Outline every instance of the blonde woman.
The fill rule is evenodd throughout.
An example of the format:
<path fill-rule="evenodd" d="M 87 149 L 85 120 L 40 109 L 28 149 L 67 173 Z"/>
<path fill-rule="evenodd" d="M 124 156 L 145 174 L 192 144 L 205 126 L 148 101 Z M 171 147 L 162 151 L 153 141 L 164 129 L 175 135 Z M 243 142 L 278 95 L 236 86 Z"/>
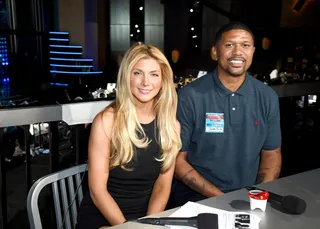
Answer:
<path fill-rule="evenodd" d="M 104 226 L 120 224 L 128 220 L 133 219 L 163 211 L 166 206 L 169 197 L 174 169 L 176 156 L 181 146 L 180 135 L 180 125 L 176 119 L 177 97 L 173 81 L 173 73 L 167 60 L 160 50 L 150 45 L 138 44 L 131 47 L 124 56 L 119 70 L 117 84 L 117 96 L 115 102 L 96 116 L 93 122 L 89 142 L 89 159 L 88 176 L 90 193 L 84 197 L 78 215 L 77 229 L 88 228 L 97 229 Z"/>

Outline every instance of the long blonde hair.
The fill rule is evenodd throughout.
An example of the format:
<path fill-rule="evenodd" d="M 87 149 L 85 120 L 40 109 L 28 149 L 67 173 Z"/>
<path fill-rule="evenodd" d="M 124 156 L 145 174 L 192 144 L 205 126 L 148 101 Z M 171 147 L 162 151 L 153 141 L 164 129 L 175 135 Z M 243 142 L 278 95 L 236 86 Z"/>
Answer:
<path fill-rule="evenodd" d="M 161 65 L 162 86 L 154 104 L 154 109 L 156 116 L 156 122 L 158 130 L 157 139 L 161 149 L 161 157 L 156 159 L 162 163 L 162 172 L 166 171 L 170 168 L 176 157 L 181 147 L 181 142 L 176 122 L 177 96 L 173 80 L 173 73 L 168 61 L 162 52 L 157 48 L 151 45 L 140 44 L 136 44 L 129 49 L 124 56 L 119 69 L 117 83 L 117 95 L 114 103 L 111 105 L 114 109 L 115 116 L 112 131 L 111 142 L 110 165 L 111 168 L 118 166 L 127 170 L 131 170 L 127 166 L 134 156 L 134 146 L 141 148 L 146 148 L 150 142 L 139 122 L 135 106 L 135 100 L 130 88 L 130 77 L 133 67 L 142 59 L 153 58 Z"/>

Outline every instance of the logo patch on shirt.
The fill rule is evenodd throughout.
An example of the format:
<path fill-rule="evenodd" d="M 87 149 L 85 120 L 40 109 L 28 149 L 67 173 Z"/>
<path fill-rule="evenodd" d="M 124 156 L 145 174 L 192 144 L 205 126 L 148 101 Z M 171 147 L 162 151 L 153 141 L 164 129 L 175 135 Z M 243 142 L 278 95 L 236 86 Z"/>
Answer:
<path fill-rule="evenodd" d="M 224 113 L 206 113 L 206 115 L 205 120 L 206 118 L 205 125 L 205 132 L 208 133 L 224 133 Z"/>

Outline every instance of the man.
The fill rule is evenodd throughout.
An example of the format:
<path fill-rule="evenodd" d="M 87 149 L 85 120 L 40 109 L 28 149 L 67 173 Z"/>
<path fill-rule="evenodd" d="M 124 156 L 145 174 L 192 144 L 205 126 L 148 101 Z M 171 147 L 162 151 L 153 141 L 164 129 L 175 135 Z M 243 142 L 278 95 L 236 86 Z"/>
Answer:
<path fill-rule="evenodd" d="M 218 65 L 215 71 L 204 76 L 191 83 L 179 91 L 178 118 L 181 125 L 182 148 L 177 158 L 176 163 L 175 175 L 178 180 L 174 188 L 174 193 L 176 205 L 182 205 L 188 201 L 197 201 L 208 197 L 212 197 L 258 183 L 271 181 L 279 177 L 282 159 L 280 150 L 281 140 L 278 97 L 272 89 L 249 75 L 247 71 L 251 64 L 255 49 L 253 33 L 247 26 L 241 23 L 231 22 L 224 26 L 217 32 L 213 53 L 216 58 Z"/>

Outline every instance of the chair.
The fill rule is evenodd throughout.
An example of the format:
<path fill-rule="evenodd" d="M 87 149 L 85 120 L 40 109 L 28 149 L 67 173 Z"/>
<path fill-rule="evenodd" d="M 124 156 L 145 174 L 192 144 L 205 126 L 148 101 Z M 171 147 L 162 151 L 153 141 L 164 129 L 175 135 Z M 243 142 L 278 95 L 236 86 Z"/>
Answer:
<path fill-rule="evenodd" d="M 84 175 L 81 176 L 81 174 L 87 171 L 87 164 L 83 164 L 54 173 L 43 177 L 36 181 L 33 185 L 29 191 L 27 199 L 27 209 L 30 226 L 31 229 L 42 229 L 42 225 L 40 215 L 39 213 L 38 200 L 40 192 L 48 185 L 52 185 L 52 189 L 54 204 L 55 212 L 57 224 L 57 228 L 59 229 L 63 228 L 70 229 L 76 228 L 75 227 L 77 216 L 77 206 L 79 206 L 81 202 L 83 197 L 82 182 Z"/>

